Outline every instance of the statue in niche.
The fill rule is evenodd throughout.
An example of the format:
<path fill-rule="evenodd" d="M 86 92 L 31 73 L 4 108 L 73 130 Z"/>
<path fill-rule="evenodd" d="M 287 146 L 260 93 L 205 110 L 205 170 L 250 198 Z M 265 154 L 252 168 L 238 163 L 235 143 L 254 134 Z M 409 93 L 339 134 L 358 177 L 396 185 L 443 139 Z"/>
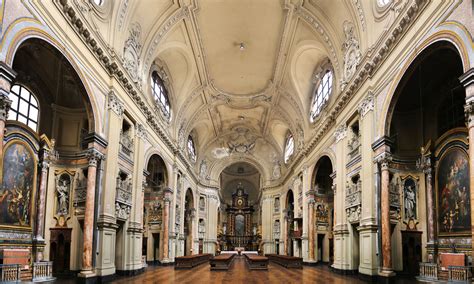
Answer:
<path fill-rule="evenodd" d="M 279 161 L 278 160 L 274 162 L 273 170 L 272 175 L 273 179 L 275 179 L 275 180 L 280 178 L 281 176 L 281 166 Z"/>
<path fill-rule="evenodd" d="M 205 201 L 203 197 L 202 196 L 199 200 L 199 208 L 202 210 L 206 209 L 205 208 Z"/>
<path fill-rule="evenodd" d="M 200 233 L 204 233 L 205 231 L 205 224 L 203 219 L 200 219 L 198 227 L 198 232 Z"/>
<path fill-rule="evenodd" d="M 57 202 L 58 206 L 57 207 L 57 214 L 63 215 L 67 215 L 68 214 L 69 202 L 69 184 L 70 186 L 69 177 L 66 175 L 56 176 L 56 182 Z"/>
<path fill-rule="evenodd" d="M 280 202 L 279 198 L 275 198 L 274 207 L 274 212 L 279 212 L 280 210 Z"/>
<path fill-rule="evenodd" d="M 417 218 L 416 209 L 416 185 L 414 180 L 410 178 L 411 179 L 407 179 L 404 183 L 404 195 L 405 219 L 415 219 Z"/>

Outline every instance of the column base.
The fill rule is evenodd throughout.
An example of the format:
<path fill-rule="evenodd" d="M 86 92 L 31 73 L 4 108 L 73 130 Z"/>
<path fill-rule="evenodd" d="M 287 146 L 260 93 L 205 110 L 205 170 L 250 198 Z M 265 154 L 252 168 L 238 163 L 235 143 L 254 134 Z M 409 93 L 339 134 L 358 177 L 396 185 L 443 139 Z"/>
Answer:
<path fill-rule="evenodd" d="M 98 279 L 96 274 L 94 271 L 90 270 L 82 270 L 77 276 L 78 283 L 94 284 L 97 283 Z"/>
<path fill-rule="evenodd" d="M 160 263 L 165 265 L 169 263 L 173 263 L 173 261 L 172 260 L 168 258 L 164 258 L 164 259 L 160 261 Z"/>
<path fill-rule="evenodd" d="M 316 266 L 318 263 L 318 261 L 314 260 L 304 260 L 303 263 L 303 265 L 312 266 Z"/>
<path fill-rule="evenodd" d="M 392 270 L 390 269 L 386 269 L 384 268 L 377 274 L 381 277 L 388 278 L 393 277 L 397 274 Z"/>

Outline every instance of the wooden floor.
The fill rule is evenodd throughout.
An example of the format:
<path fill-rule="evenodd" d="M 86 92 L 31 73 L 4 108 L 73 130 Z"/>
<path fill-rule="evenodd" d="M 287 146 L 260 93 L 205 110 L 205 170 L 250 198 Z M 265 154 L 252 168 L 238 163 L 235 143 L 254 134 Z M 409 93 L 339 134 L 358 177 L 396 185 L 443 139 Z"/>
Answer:
<path fill-rule="evenodd" d="M 199 266 L 189 270 L 176 270 L 171 266 L 149 266 L 144 273 L 133 277 L 125 277 L 117 279 L 111 283 L 194 283 L 243 283 L 247 284 L 256 283 L 321 283 L 325 284 L 338 283 L 366 283 L 353 276 L 342 276 L 329 271 L 328 266 L 322 266 L 310 267 L 306 266 L 302 269 L 288 269 L 276 264 L 270 263 L 268 271 L 257 271 L 248 269 L 244 258 L 240 257 L 235 259 L 233 266 L 227 271 L 210 271 L 208 262 Z M 400 280 L 395 283 L 412 283 L 416 281 Z"/>

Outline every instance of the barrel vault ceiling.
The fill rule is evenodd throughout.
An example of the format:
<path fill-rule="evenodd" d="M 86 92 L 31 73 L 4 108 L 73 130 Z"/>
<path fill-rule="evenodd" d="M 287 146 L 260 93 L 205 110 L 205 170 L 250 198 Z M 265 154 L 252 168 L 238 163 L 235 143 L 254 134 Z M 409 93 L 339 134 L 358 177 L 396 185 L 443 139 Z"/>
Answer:
<path fill-rule="evenodd" d="M 194 138 L 198 155 L 194 170 L 199 173 L 201 162 L 205 161 L 208 171 L 204 176 L 212 183 L 218 184 L 219 175 L 224 168 L 237 161 L 244 161 L 253 165 L 262 173 L 263 183 L 270 183 L 278 178 L 273 171 L 277 165 L 281 165 L 281 176 L 291 168 L 291 161 L 287 166 L 283 161 L 285 138 L 290 131 L 295 137 L 295 152 L 300 151 L 316 132 L 324 116 L 312 124 L 309 119 L 310 103 L 315 87 L 315 75 L 319 66 L 329 61 L 334 68 L 335 78 L 335 96 L 340 93 L 344 62 L 343 45 L 347 38 L 343 28 L 348 24 L 353 26 L 362 55 L 366 54 L 393 20 L 393 16 L 377 12 L 376 0 L 158 0 L 108 0 L 100 7 L 88 2 L 74 1 L 84 13 L 87 22 L 111 51 L 123 60 L 132 77 L 141 88 L 149 103 L 153 103 L 149 86 L 151 70 L 159 70 L 166 81 L 169 90 L 172 113 L 171 122 L 164 122 L 169 135 L 183 150 L 188 134 Z M 402 1 L 393 1 L 393 5 L 403 6 Z"/>

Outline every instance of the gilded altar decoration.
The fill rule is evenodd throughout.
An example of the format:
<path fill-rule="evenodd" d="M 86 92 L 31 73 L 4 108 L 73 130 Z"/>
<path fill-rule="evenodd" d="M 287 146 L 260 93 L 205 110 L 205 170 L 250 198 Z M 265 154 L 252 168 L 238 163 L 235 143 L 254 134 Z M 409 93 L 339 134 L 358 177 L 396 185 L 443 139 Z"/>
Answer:
<path fill-rule="evenodd" d="M 2 167 L 3 169 L 2 181 L 0 191 L 0 225 L 6 225 L 31 227 L 31 215 L 33 195 L 35 190 L 36 170 L 35 156 L 29 147 L 21 142 L 12 142 L 5 147 Z"/>
<path fill-rule="evenodd" d="M 441 157 L 438 168 L 437 177 L 437 185 L 438 225 L 440 234 L 458 233 L 471 232 L 470 200 L 469 167 L 467 154 L 462 150 L 458 148 L 453 148 Z"/>

